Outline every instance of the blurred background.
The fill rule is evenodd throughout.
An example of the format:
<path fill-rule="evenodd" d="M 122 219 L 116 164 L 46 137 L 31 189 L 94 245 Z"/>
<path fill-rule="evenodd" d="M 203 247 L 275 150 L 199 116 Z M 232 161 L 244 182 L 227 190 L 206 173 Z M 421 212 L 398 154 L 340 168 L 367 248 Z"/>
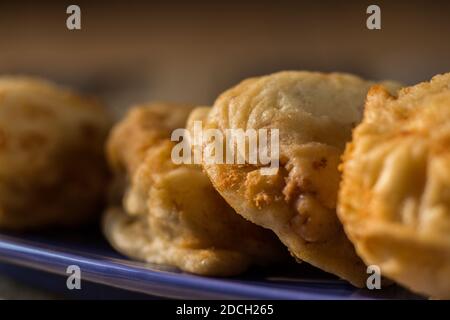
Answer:
<path fill-rule="evenodd" d="M 219 93 L 244 78 L 286 69 L 301 69 L 327 71 L 348 71 L 373 79 L 394 79 L 409 84 L 428 79 L 433 75 L 450 71 L 450 1 L 264 1 L 127 1 L 70 1 L 40 2 L 32 1 L 0 2 L 0 73 L 41 75 L 100 96 L 115 110 L 122 113 L 129 104 L 149 100 L 182 101 L 199 104 L 211 104 Z M 66 28 L 66 7 L 74 3 L 81 7 L 82 30 L 70 31 Z M 366 25 L 366 7 L 374 3 L 381 7 L 382 30 L 367 30 Z"/>

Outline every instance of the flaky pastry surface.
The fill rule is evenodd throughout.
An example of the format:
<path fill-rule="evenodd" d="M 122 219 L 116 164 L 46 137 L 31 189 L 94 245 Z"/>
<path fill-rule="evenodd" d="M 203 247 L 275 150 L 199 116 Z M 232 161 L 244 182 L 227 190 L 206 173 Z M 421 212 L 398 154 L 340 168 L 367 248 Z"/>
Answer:
<path fill-rule="evenodd" d="M 223 132 L 228 129 L 278 129 L 280 137 L 280 168 L 276 175 L 262 176 L 258 165 L 202 164 L 216 189 L 239 214 L 257 224 L 274 231 L 295 257 L 341 277 L 358 286 L 365 285 L 366 272 L 364 264 L 356 254 L 352 245 L 344 233 L 335 211 L 339 180 L 338 164 L 346 142 L 350 140 L 352 127 L 361 120 L 364 99 L 369 88 L 373 83 L 349 74 L 287 71 L 246 80 L 219 96 L 207 118 L 205 129 L 218 129 Z"/>
<path fill-rule="evenodd" d="M 417 292 L 438 298 L 450 298 L 450 74 L 435 76 L 431 81 L 402 89 L 396 97 L 392 96 L 382 87 L 374 87 L 369 93 L 363 122 L 355 129 L 352 142 L 347 146 L 342 167 L 343 177 L 339 198 L 339 215 L 350 238 L 355 245 L 358 252 L 366 263 L 379 265 L 383 274 Z"/>
<path fill-rule="evenodd" d="M 177 128 L 183 128 L 190 108 L 176 105 L 149 105 L 134 108 L 122 122 L 114 129 L 108 144 L 108 151 L 110 162 L 118 175 L 122 170 L 128 178 L 124 179 L 126 190 L 122 207 L 118 205 L 111 207 L 104 216 L 103 225 L 105 234 L 114 247 L 121 252 L 131 257 L 148 262 L 175 266 L 185 271 L 203 275 L 226 276 L 238 274 L 244 271 L 252 264 L 263 265 L 282 262 L 287 258 L 283 247 L 272 233 L 248 222 L 233 211 L 216 191 L 200 166 L 184 164 L 178 165 L 174 164 L 171 158 L 171 152 L 175 143 L 169 140 L 171 131 Z"/>

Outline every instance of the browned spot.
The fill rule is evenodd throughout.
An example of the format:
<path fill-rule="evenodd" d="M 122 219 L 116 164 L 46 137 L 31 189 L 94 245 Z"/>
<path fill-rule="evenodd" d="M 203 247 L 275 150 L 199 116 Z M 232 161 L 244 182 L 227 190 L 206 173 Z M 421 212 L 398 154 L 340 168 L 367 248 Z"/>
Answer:
<path fill-rule="evenodd" d="M 5 149 L 7 146 L 7 141 L 8 143 L 6 133 L 1 129 L 0 130 L 0 149 Z"/>
<path fill-rule="evenodd" d="M 22 110 L 23 110 L 25 116 L 31 118 L 35 119 L 36 118 L 46 118 L 54 116 L 54 111 L 45 106 L 38 105 L 32 104 L 26 104 L 28 105 L 24 105 Z"/>
<path fill-rule="evenodd" d="M 398 131 L 398 136 L 400 137 L 404 137 L 409 136 L 415 134 L 415 132 L 404 130 L 399 132 Z"/>
<path fill-rule="evenodd" d="M 238 166 L 230 165 L 218 165 L 217 167 L 218 173 L 217 186 L 220 190 L 233 189 L 238 187 L 240 183 L 243 179 L 245 172 L 241 172 L 238 170 L 240 170 Z M 230 170 L 226 170 L 224 166 L 229 166 Z"/>
<path fill-rule="evenodd" d="M 319 160 L 313 161 L 312 164 L 313 169 L 318 170 L 326 167 L 327 165 L 327 159 L 323 157 Z"/>
<path fill-rule="evenodd" d="M 285 178 L 286 185 L 284 189 L 283 188 L 283 193 L 287 202 L 290 202 L 295 199 L 301 194 L 307 192 L 312 193 L 316 193 L 313 189 L 313 183 L 309 178 L 301 176 L 290 176 Z"/>
<path fill-rule="evenodd" d="M 256 207 L 261 208 L 266 205 L 271 203 L 272 200 L 271 200 L 270 196 L 266 193 L 258 193 L 254 198 L 254 205 L 255 203 Z"/>
<path fill-rule="evenodd" d="M 296 233 L 300 235 L 305 240 L 309 242 L 321 242 L 326 241 L 332 237 L 338 229 L 339 223 L 334 210 L 327 209 L 321 205 L 313 195 L 301 195 L 296 204 L 296 211 L 299 213 L 290 220 L 290 225 Z"/>
<path fill-rule="evenodd" d="M 19 139 L 19 145 L 23 148 L 25 149 L 30 148 L 40 147 L 46 143 L 47 139 L 42 135 L 38 133 L 34 132 L 30 132 L 22 135 Z"/>
<path fill-rule="evenodd" d="M 89 123 L 82 123 L 80 126 L 80 130 L 83 137 L 83 138 L 88 139 L 94 139 L 97 135 L 98 137 L 98 131 L 96 127 L 93 124 Z"/>
<path fill-rule="evenodd" d="M 270 205 L 275 202 L 282 200 L 281 192 L 284 182 L 283 178 L 279 171 L 276 175 L 266 176 L 261 175 L 259 170 L 255 170 L 248 173 L 245 182 L 245 196 L 248 201 L 253 203 L 257 208 L 261 208 L 265 206 Z"/>
<path fill-rule="evenodd" d="M 294 183 L 289 183 L 289 178 L 285 178 L 286 182 L 286 185 L 284 189 L 283 188 L 283 193 L 285 197 L 286 202 L 289 202 L 293 200 L 298 194 L 298 189 L 296 184 Z"/>

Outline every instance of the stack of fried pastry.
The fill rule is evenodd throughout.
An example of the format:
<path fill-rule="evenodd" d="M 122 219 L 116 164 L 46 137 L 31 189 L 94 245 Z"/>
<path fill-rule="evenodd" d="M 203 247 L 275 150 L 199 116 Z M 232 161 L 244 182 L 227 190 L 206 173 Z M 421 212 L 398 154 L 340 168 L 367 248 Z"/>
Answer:
<path fill-rule="evenodd" d="M 361 288 L 367 280 L 366 265 L 378 265 L 381 274 L 419 293 L 436 298 L 450 298 L 450 74 L 436 76 L 431 81 L 398 90 L 400 85 L 390 82 L 374 83 L 349 74 L 290 71 L 246 80 L 220 95 L 211 108 L 176 104 L 156 103 L 134 107 L 111 131 L 107 144 L 107 159 L 114 175 L 108 207 L 103 218 L 103 229 L 107 238 L 118 251 L 139 260 L 173 266 L 199 275 L 227 276 L 240 274 L 253 265 L 266 266 L 289 261 L 288 250 L 299 262 L 304 261 L 342 278 Z M 91 220 L 101 208 L 108 177 L 102 150 L 109 125 L 109 116 L 98 102 L 39 79 L 19 77 L 1 77 L 0 82 L 0 228 L 27 229 L 54 226 L 72 226 Z M 279 168 L 270 174 L 262 173 L 267 164 L 249 162 L 232 164 L 201 161 L 197 164 L 177 163 L 172 157 L 175 144 L 170 137 L 175 129 L 186 128 L 193 134 L 196 121 L 200 121 L 203 130 L 213 129 L 226 137 L 229 129 L 279 130 Z M 203 140 L 196 148 L 205 153 L 209 145 Z"/>
<path fill-rule="evenodd" d="M 366 266 L 370 264 L 379 265 L 382 275 L 421 293 L 438 298 L 450 298 L 450 74 L 435 77 L 431 82 L 400 90 L 398 84 L 392 82 L 374 83 L 349 74 L 290 71 L 245 80 L 219 96 L 212 107 L 193 108 L 159 104 L 135 108 L 112 132 L 108 145 L 108 159 L 115 172 L 119 201 L 110 207 L 104 219 L 104 228 L 109 241 L 120 251 L 137 259 L 176 266 L 184 270 L 205 275 L 228 275 L 240 273 L 252 264 L 264 265 L 285 260 L 279 243 L 283 243 L 298 262 L 304 261 L 342 278 L 359 287 L 364 287 L 368 276 Z M 279 168 L 272 174 L 262 175 L 263 164 L 236 164 L 203 162 L 199 165 L 174 164 L 170 157 L 174 143 L 168 139 L 174 129 L 186 127 L 192 131 L 193 121 L 201 121 L 202 130 L 214 129 L 226 135 L 227 129 L 279 129 Z M 204 141 L 200 147 L 204 152 L 208 145 Z"/>
<path fill-rule="evenodd" d="M 360 120 L 365 97 L 369 88 L 373 83 L 348 74 L 326 74 L 306 72 L 283 72 L 273 75 L 247 80 L 222 94 L 211 109 L 202 108 L 192 112 L 190 122 L 201 119 L 205 129 L 276 128 L 280 130 L 280 168 L 276 175 L 262 176 L 257 165 L 202 165 L 206 174 L 196 165 L 175 165 L 170 158 L 170 151 L 173 145 L 169 140 L 171 131 L 184 126 L 183 117 L 187 116 L 188 108 L 159 105 L 134 109 L 114 130 L 109 140 L 108 157 L 118 176 L 125 175 L 125 193 L 123 209 L 111 209 L 105 219 L 105 232 L 115 247 L 131 256 L 154 262 L 171 264 L 192 272 L 207 274 L 237 273 L 249 264 L 248 260 L 263 262 L 273 260 L 278 249 L 278 244 L 269 230 L 264 230 L 257 225 L 273 231 L 289 249 L 293 256 L 336 274 L 358 286 L 365 285 L 365 267 L 343 232 L 335 211 L 339 180 L 338 163 L 346 142 L 350 140 L 352 126 Z"/>

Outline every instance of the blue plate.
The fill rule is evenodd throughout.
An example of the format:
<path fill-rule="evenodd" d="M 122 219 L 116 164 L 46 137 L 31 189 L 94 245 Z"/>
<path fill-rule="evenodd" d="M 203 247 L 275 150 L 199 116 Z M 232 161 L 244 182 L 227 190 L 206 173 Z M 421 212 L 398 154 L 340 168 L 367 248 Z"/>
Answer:
<path fill-rule="evenodd" d="M 68 232 L 63 233 L 29 234 L 25 236 L 11 233 L 0 233 L 0 261 L 7 263 L 0 266 L 0 270 L 11 273 L 25 281 L 37 283 L 36 279 L 46 274 L 59 275 L 57 282 L 65 289 L 68 265 L 78 265 L 81 270 L 82 289 L 85 293 L 84 298 L 95 298 L 98 291 L 91 283 L 95 283 L 111 288 L 111 293 L 119 291 L 119 295 L 102 295 L 101 298 L 122 297 L 138 298 L 154 296 L 168 298 L 197 299 L 418 299 L 421 298 L 398 286 L 391 286 L 378 290 L 356 289 L 345 282 L 306 264 L 297 264 L 281 269 L 262 270 L 254 269 L 239 277 L 231 278 L 222 278 L 202 277 L 184 273 L 171 268 L 134 262 L 118 254 L 99 236 L 98 230 L 84 230 L 81 235 Z M 47 283 L 51 280 L 43 279 L 40 283 Z M 36 269 L 40 271 L 39 275 L 35 275 Z"/>

